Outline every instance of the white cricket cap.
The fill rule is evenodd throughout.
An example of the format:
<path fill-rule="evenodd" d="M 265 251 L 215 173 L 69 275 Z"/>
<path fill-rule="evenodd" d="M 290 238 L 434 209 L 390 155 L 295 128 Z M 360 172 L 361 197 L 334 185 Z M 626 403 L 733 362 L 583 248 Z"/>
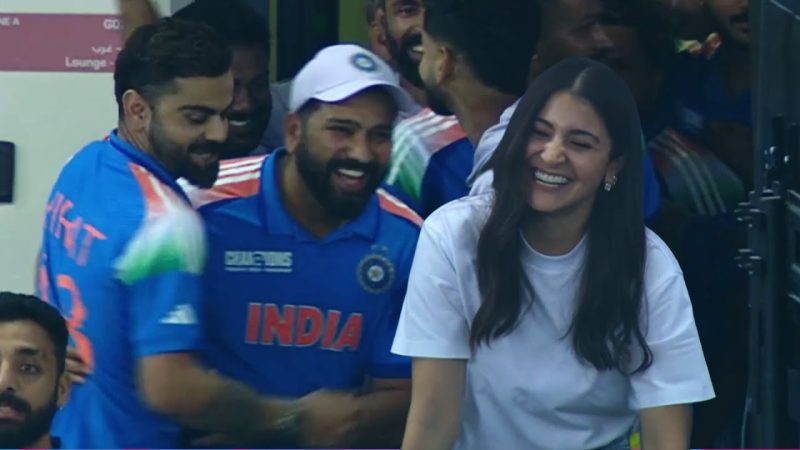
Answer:
<path fill-rule="evenodd" d="M 385 87 L 395 100 L 400 114 L 410 115 L 420 109 L 406 91 L 400 87 L 398 77 L 388 65 L 375 54 L 357 45 L 351 44 L 340 44 L 327 47 L 319 51 L 298 73 L 292 82 L 289 103 L 290 112 L 296 112 L 312 99 L 327 103 L 334 103 L 343 101 L 366 89 L 377 86 Z"/>

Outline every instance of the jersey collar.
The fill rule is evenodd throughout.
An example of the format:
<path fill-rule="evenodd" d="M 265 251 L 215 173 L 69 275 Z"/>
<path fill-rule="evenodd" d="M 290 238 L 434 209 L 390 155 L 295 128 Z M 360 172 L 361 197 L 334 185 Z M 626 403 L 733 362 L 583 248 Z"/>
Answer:
<path fill-rule="evenodd" d="M 182 188 L 178 184 L 175 178 L 169 174 L 161 164 L 157 160 L 123 139 L 118 134 L 118 130 L 114 129 L 109 136 L 109 140 L 114 149 L 122 153 L 133 162 L 143 167 L 155 176 L 160 181 L 174 190 L 188 204 L 189 200 Z"/>
<path fill-rule="evenodd" d="M 287 154 L 286 149 L 282 148 L 273 152 L 265 161 L 261 173 L 263 208 L 262 220 L 269 234 L 292 236 L 299 241 L 320 241 L 310 233 L 290 215 L 284 205 L 279 192 L 278 173 L 279 166 L 278 161 Z M 380 213 L 380 208 L 377 195 L 373 194 L 361 215 L 324 238 L 321 242 L 328 242 L 359 236 L 371 241 L 377 237 Z"/>

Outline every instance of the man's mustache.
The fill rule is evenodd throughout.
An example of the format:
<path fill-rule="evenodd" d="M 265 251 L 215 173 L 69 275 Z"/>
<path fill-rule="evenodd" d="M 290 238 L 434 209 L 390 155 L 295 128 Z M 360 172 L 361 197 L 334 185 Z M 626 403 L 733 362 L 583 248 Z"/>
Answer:
<path fill-rule="evenodd" d="M 6 406 L 16 411 L 24 413 L 26 415 L 30 414 L 31 410 L 31 407 L 29 403 L 14 394 L 9 391 L 0 392 L 0 407 Z"/>
<path fill-rule="evenodd" d="M 195 143 L 190 145 L 187 150 L 189 154 L 198 153 L 202 154 L 206 153 L 210 153 L 216 155 L 221 155 L 224 149 L 225 143 L 221 142 L 216 142 L 206 141 L 208 142 Z"/>

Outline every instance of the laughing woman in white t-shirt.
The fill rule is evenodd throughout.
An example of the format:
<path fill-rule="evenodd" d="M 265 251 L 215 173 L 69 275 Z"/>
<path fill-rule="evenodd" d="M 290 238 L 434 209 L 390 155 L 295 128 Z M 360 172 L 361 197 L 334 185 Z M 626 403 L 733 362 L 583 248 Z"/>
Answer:
<path fill-rule="evenodd" d="M 413 393 L 403 450 L 465 449 L 488 450 L 624 448 L 638 417 L 644 449 L 687 449 L 691 430 L 691 404 L 714 397 L 680 267 L 663 242 L 642 224 L 642 155 L 640 125 L 634 100 L 623 81 L 604 65 L 584 59 L 569 59 L 541 75 L 524 95 L 499 148 L 495 167 L 494 193 L 464 198 L 439 209 L 426 221 L 419 241 L 393 351 L 413 358 Z"/>

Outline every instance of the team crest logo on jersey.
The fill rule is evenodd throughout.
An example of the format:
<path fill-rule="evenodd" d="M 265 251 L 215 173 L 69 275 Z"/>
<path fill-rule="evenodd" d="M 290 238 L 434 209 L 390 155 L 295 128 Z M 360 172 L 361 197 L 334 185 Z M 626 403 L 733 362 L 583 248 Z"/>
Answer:
<path fill-rule="evenodd" d="M 356 53 L 351 59 L 351 63 L 358 69 L 367 72 L 372 72 L 377 70 L 377 64 L 375 60 L 370 56 L 365 53 Z"/>
<path fill-rule="evenodd" d="M 358 279 L 363 289 L 370 293 L 378 294 L 384 293 L 392 285 L 395 275 L 395 268 L 392 262 L 384 255 L 377 253 L 372 253 L 365 256 L 358 265 L 357 272 Z"/>

